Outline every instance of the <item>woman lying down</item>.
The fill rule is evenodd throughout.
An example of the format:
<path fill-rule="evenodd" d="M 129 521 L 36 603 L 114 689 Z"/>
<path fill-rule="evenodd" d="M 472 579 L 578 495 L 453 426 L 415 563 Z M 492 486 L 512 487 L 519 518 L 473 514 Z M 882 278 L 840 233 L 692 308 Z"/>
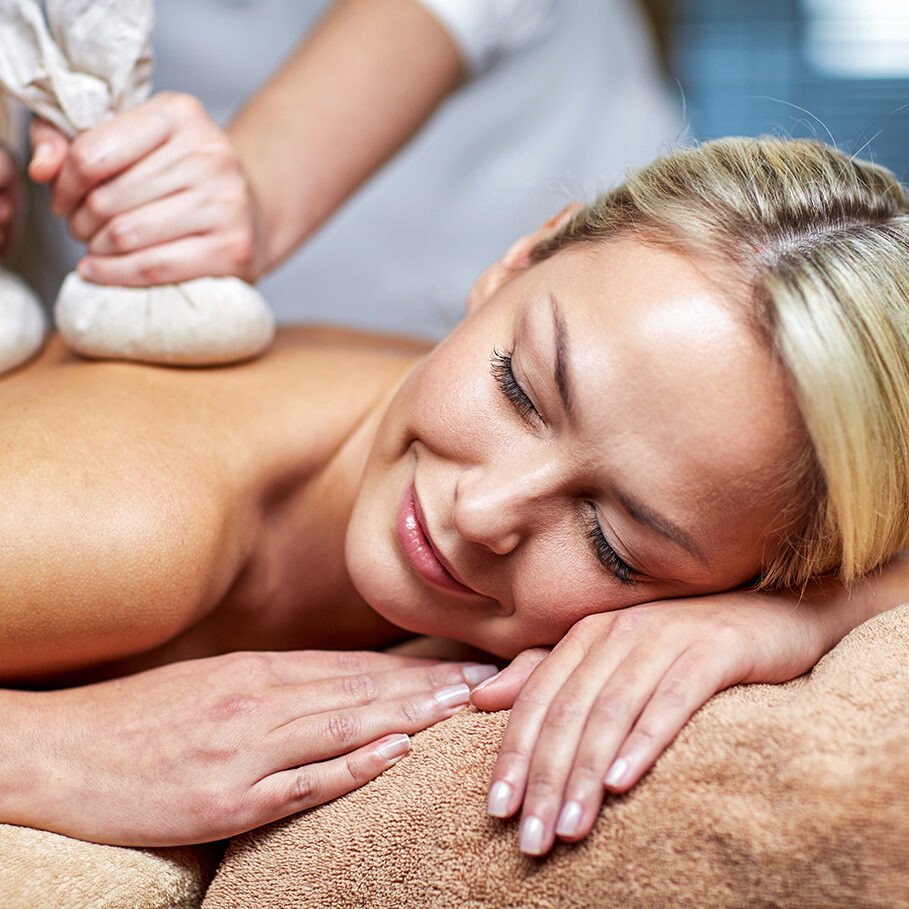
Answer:
<path fill-rule="evenodd" d="M 674 153 L 586 208 L 572 208 L 517 244 L 477 281 L 465 322 L 431 352 L 393 339 L 321 329 L 286 330 L 266 357 L 238 367 L 193 371 L 77 361 L 54 341 L 33 365 L 0 381 L 2 603 L 0 820 L 115 845 L 169 845 L 220 839 L 335 798 L 377 776 L 408 752 L 408 736 L 473 704 L 482 711 L 514 707 L 489 788 L 488 812 L 500 818 L 521 813 L 519 848 L 536 855 L 590 832 L 605 794 L 633 787 L 700 704 L 738 682 L 782 682 L 806 671 L 854 626 L 909 597 L 909 572 L 898 557 L 909 529 L 909 202 L 892 175 L 813 142 L 730 139 Z M 431 661 L 380 652 L 414 634 L 461 641 L 506 663 Z"/>

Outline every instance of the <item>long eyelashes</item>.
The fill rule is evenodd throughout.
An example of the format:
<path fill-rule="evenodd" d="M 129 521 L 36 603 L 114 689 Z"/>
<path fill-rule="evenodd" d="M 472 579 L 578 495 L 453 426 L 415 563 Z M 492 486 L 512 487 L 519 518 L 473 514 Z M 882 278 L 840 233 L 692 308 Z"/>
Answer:
<path fill-rule="evenodd" d="M 512 367 L 513 350 L 500 351 L 495 349 L 491 357 L 491 372 L 502 393 L 522 419 L 528 422 L 541 420 L 541 416 L 531 400 L 521 387 L 514 375 Z M 634 571 L 615 551 L 606 539 L 601 528 L 593 505 L 589 504 L 586 535 L 591 542 L 595 554 L 600 563 L 608 570 L 624 585 L 635 586 Z"/>
<path fill-rule="evenodd" d="M 512 359 L 513 351 L 510 350 L 503 352 L 494 349 L 491 360 L 491 371 L 505 397 L 514 407 L 520 416 L 526 420 L 539 415 L 533 403 L 518 383 L 512 369 Z"/>
<path fill-rule="evenodd" d="M 598 560 L 624 585 L 635 586 L 634 570 L 618 555 L 606 539 L 599 524 L 593 505 L 591 503 L 589 513 L 587 537 L 591 540 Z"/>

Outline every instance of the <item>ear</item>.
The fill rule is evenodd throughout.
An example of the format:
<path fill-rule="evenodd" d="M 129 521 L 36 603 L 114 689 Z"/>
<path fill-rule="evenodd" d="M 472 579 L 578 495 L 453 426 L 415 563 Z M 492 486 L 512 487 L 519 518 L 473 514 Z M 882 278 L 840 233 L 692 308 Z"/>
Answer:
<path fill-rule="evenodd" d="M 573 202 L 549 219 L 535 231 L 517 240 L 508 250 L 503 257 L 485 270 L 476 281 L 468 295 L 466 307 L 469 316 L 483 305 L 509 280 L 531 264 L 530 253 L 537 244 L 560 231 L 574 215 L 584 208 L 583 203 Z"/>

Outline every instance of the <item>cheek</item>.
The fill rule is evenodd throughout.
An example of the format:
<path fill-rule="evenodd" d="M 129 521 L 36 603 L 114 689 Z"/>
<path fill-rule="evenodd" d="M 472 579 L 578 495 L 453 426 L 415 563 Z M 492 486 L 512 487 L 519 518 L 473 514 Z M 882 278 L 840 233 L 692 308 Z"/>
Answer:
<path fill-rule="evenodd" d="M 513 620 L 524 647 L 555 644 L 579 620 L 589 615 L 621 609 L 648 599 L 642 592 L 634 588 L 622 586 L 608 578 L 580 567 L 563 564 L 535 574 L 527 573 L 515 584 Z"/>
<path fill-rule="evenodd" d="M 453 349 L 449 355 L 426 363 L 426 367 L 412 377 L 413 381 L 407 391 L 406 416 L 412 437 L 417 438 L 439 457 L 458 461 L 478 456 L 488 446 L 495 443 L 492 434 L 503 426 L 496 409 L 495 389 L 487 357 Z"/>

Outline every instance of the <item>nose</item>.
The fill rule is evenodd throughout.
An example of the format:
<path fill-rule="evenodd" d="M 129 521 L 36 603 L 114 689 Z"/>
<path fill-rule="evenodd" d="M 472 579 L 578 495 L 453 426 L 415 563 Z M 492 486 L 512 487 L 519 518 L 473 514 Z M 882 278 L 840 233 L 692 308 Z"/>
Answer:
<path fill-rule="evenodd" d="M 513 551 L 532 528 L 539 526 L 544 504 L 552 495 L 558 484 L 556 463 L 549 459 L 530 464 L 499 463 L 491 465 L 472 466 L 461 473 L 455 486 L 455 499 L 452 519 L 454 527 L 461 537 L 484 546 L 496 554 L 505 555 Z"/>

